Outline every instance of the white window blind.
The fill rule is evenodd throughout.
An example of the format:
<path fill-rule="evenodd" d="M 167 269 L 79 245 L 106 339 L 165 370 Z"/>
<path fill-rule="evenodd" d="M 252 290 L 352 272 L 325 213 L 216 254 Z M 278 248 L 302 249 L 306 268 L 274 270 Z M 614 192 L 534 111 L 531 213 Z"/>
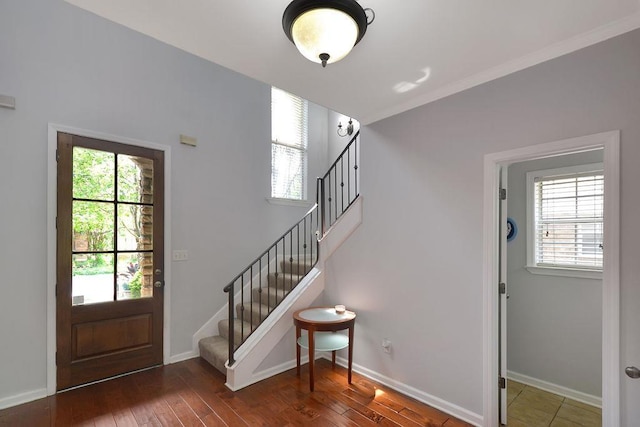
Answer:
<path fill-rule="evenodd" d="M 272 88 L 271 116 L 272 120 L 272 152 L 271 197 L 278 198 L 301 200 L 305 199 L 307 159 L 307 101 L 298 97 L 276 88 Z"/>
<path fill-rule="evenodd" d="M 540 267 L 556 267 L 595 270 L 602 270 L 603 250 L 603 224 L 604 178 L 602 171 L 589 171 L 560 176 L 535 177 L 534 182 L 535 214 L 535 264 Z"/>

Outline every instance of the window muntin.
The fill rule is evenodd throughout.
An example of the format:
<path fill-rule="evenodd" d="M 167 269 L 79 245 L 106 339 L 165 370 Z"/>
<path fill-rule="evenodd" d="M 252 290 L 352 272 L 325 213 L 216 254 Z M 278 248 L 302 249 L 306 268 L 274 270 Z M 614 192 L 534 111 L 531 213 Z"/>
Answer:
<path fill-rule="evenodd" d="M 272 162 L 271 185 L 271 197 L 285 199 L 302 200 L 306 199 L 307 149 L 308 112 L 307 101 L 277 88 L 272 88 L 271 116 L 272 122 Z"/>
<path fill-rule="evenodd" d="M 533 219 L 530 225 L 529 266 L 534 267 L 571 269 L 593 271 L 602 271 L 603 253 L 603 219 L 604 197 L 604 178 L 601 163 L 574 167 L 527 173 L 529 187 L 530 215 Z"/>

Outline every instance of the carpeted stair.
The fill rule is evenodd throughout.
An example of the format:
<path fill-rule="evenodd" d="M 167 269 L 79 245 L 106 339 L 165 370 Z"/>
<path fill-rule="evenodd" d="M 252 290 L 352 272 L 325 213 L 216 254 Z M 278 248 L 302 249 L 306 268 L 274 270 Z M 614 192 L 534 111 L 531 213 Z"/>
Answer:
<path fill-rule="evenodd" d="M 262 322 L 302 279 L 306 273 L 310 271 L 313 266 L 307 262 L 297 261 L 294 256 L 294 260 L 281 260 L 280 265 L 280 271 L 268 274 L 265 286 L 253 288 L 249 294 L 252 298 L 236 305 L 236 317 L 233 321 L 234 339 L 234 345 L 236 349 Z M 228 360 L 229 332 L 229 319 L 225 319 L 218 322 L 219 335 L 200 339 L 199 344 L 200 356 L 220 371 L 226 375 L 226 369 L 225 364 Z"/>

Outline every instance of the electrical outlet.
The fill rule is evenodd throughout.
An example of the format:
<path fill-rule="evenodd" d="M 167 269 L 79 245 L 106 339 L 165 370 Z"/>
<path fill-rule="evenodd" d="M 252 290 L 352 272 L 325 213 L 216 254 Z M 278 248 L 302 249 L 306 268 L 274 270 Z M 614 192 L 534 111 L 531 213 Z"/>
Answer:
<path fill-rule="evenodd" d="M 390 340 L 386 338 L 385 337 L 382 341 L 382 344 L 381 344 L 385 353 L 391 353 L 391 344 L 392 344 Z"/>
<path fill-rule="evenodd" d="M 186 250 L 174 250 L 172 253 L 172 260 L 175 261 L 184 261 L 188 260 L 188 251 Z"/>

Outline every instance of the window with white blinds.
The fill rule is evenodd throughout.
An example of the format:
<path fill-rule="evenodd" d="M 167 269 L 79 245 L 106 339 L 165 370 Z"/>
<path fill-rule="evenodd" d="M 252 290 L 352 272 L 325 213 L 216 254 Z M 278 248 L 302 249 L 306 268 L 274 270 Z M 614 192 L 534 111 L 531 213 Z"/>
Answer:
<path fill-rule="evenodd" d="M 601 163 L 557 170 L 536 172 L 529 174 L 530 186 L 532 186 L 534 224 L 533 225 L 534 247 L 534 266 L 590 270 L 602 270 L 603 260 L 603 218 L 604 196 L 604 178 Z"/>
<path fill-rule="evenodd" d="M 272 162 L 271 185 L 271 197 L 285 199 L 302 200 L 306 199 L 307 151 L 307 130 L 308 114 L 307 101 L 274 87 L 271 92 L 272 96 L 271 107 L 272 129 Z"/>

